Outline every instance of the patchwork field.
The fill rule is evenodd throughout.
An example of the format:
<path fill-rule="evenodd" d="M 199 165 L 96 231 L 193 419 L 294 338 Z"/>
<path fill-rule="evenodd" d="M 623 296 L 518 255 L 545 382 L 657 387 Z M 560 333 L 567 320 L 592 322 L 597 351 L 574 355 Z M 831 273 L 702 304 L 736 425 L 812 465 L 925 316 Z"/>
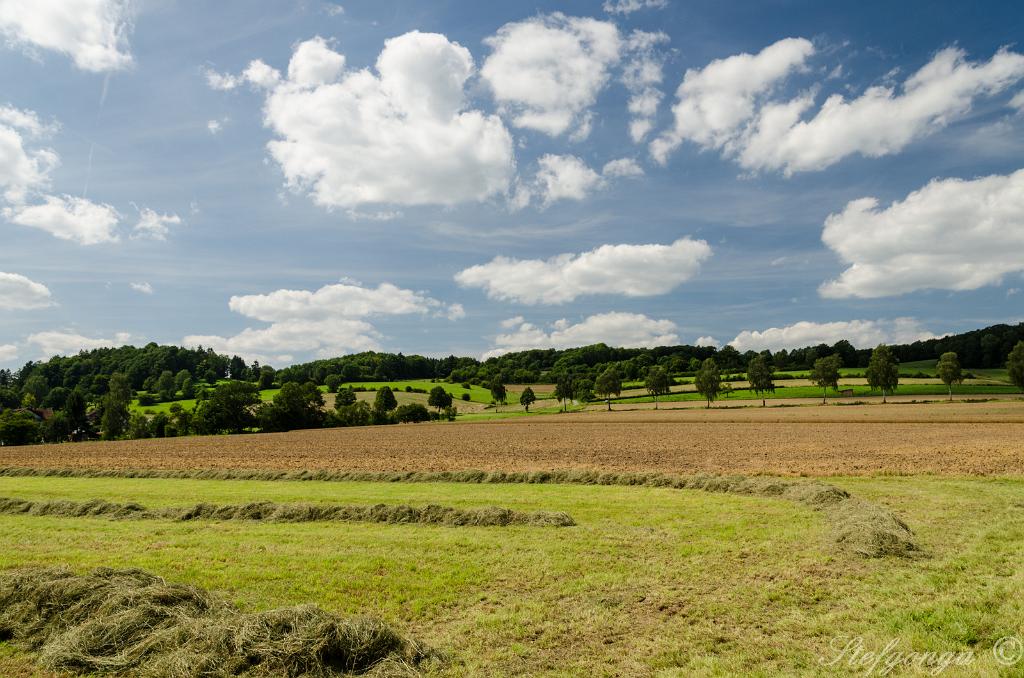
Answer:
<path fill-rule="evenodd" d="M 699 489 L 613 484 L 630 480 L 573 473 L 529 478 L 493 477 L 487 482 L 444 482 L 431 476 L 352 480 L 273 480 L 0 475 L 0 495 L 38 508 L 21 513 L 0 512 L 0 573 L 59 565 L 83 574 L 97 567 L 135 568 L 214 591 L 248 613 L 310 603 L 341 616 L 371 614 L 441 653 L 418 670 L 437 676 L 865 675 L 865 668 L 840 652 L 852 642 L 875 652 L 892 645 L 905 653 L 933 653 L 927 664 L 895 664 L 887 675 L 927 675 L 940 666 L 942 676 L 1020 675 L 993 652 L 1003 638 L 1024 634 L 1024 401 L 575 413 L 482 423 L 426 424 L 253 435 L 0 448 L 0 468 L 157 470 L 248 469 L 362 471 L 552 471 L 561 469 L 680 474 L 770 474 L 791 479 L 760 478 L 761 494 L 722 490 L 711 477 Z M 252 502 L 309 507 L 316 516 L 346 507 L 439 505 L 469 514 L 492 505 L 527 515 L 567 513 L 576 525 L 520 524 L 488 526 L 320 519 L 258 520 Z M 843 531 L 862 529 L 839 514 L 839 504 L 806 502 L 771 489 L 776 481 L 783 487 L 826 486 L 882 517 L 895 516 L 910 529 L 917 551 L 874 558 L 843 546 Z M 50 677 L 20 646 L 0 642 L 0 675 Z M 82 509 L 104 503 L 133 507 L 119 515 Z M 891 544 L 867 541 L 888 554 Z M 217 506 L 237 507 L 234 513 L 217 513 Z M 452 479 L 481 480 L 470 473 Z"/>

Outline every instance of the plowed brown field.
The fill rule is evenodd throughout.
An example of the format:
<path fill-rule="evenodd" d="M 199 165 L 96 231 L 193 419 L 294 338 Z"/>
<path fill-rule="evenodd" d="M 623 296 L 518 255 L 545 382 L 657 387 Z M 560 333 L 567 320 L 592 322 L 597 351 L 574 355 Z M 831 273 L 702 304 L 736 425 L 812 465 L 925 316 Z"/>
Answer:
<path fill-rule="evenodd" d="M 429 471 L 469 469 L 516 471 L 520 470 L 587 469 L 630 471 L 852 475 L 895 473 L 1024 475 L 1024 402 L 1000 403 L 828 407 L 660 412 L 589 413 L 525 418 L 479 423 L 407 425 L 244 435 L 0 448 L 0 466 L 116 468 L 338 470 Z"/>

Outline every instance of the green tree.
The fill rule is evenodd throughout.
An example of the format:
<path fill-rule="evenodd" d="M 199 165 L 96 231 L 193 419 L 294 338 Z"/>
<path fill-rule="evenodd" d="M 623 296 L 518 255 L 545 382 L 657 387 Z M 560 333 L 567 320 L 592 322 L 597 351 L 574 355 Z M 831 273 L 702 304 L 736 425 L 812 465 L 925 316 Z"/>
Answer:
<path fill-rule="evenodd" d="M 505 404 L 507 403 L 507 391 L 505 386 L 502 382 L 501 379 L 496 377 L 491 383 L 489 388 L 491 396 L 496 405 L 496 410 L 498 405 Z"/>
<path fill-rule="evenodd" d="M 337 393 L 335 399 L 335 407 L 336 409 L 354 404 L 358 400 L 355 392 L 350 385 L 349 387 L 341 388 Z"/>
<path fill-rule="evenodd" d="M 43 441 L 50 443 L 58 443 L 67 441 L 70 437 L 71 429 L 69 424 L 67 415 L 62 411 L 56 411 L 50 418 L 42 423 L 41 428 L 41 434 Z"/>
<path fill-rule="evenodd" d="M 258 389 L 253 383 L 241 381 L 230 381 L 217 385 L 205 400 L 198 403 L 191 425 L 197 432 L 205 434 L 240 433 L 255 426 L 256 420 L 254 410 L 261 402 Z"/>
<path fill-rule="evenodd" d="M 397 408 L 398 402 L 389 386 L 383 386 L 377 393 L 375 399 L 373 409 L 378 413 L 387 414 Z"/>
<path fill-rule="evenodd" d="M 49 386 L 45 378 L 38 374 L 32 374 L 26 381 L 22 389 L 22 395 L 31 394 L 34 398 L 36 404 L 42 403 L 46 397 L 49 391 Z"/>
<path fill-rule="evenodd" d="M 825 404 L 827 395 L 827 388 L 837 389 L 841 364 L 840 358 L 836 355 L 832 355 L 827 357 L 819 358 L 814 361 L 813 368 L 810 377 L 815 384 L 823 389 L 823 404 Z"/>
<path fill-rule="evenodd" d="M 271 389 L 273 387 L 276 374 L 274 368 L 268 365 L 264 365 L 260 369 L 258 381 L 258 388 L 261 390 Z"/>
<path fill-rule="evenodd" d="M 694 381 L 695 387 L 700 394 L 703 395 L 707 402 L 707 408 L 710 408 L 713 401 L 717 398 L 723 387 L 720 370 L 716 362 L 712 357 L 704 360 L 700 368 L 695 375 Z"/>
<path fill-rule="evenodd" d="M 338 407 L 330 420 L 330 424 L 343 427 L 358 426 L 365 426 L 371 423 L 373 415 L 370 407 L 368 403 L 364 401 L 358 401 L 348 405 Z"/>
<path fill-rule="evenodd" d="M 952 384 L 962 384 L 964 379 L 960 363 L 956 352 L 946 352 L 941 355 L 936 367 L 936 372 L 939 377 L 947 387 L 949 394 L 949 400 L 952 401 Z"/>
<path fill-rule="evenodd" d="M 1014 346 L 1009 355 L 1007 361 L 1007 368 L 1011 382 L 1024 392 L 1024 341 L 1020 341 Z"/>
<path fill-rule="evenodd" d="M 865 374 L 870 389 L 881 389 L 883 396 L 883 403 L 886 403 L 886 393 L 897 390 L 899 381 L 899 364 L 891 349 L 886 344 L 880 344 L 873 351 Z"/>
<path fill-rule="evenodd" d="M 536 400 L 536 396 L 531 387 L 527 386 L 522 392 L 519 400 L 520 404 L 524 407 L 526 412 L 529 412 L 529 408 Z"/>
<path fill-rule="evenodd" d="M 174 401 L 176 395 L 175 380 L 174 374 L 169 370 L 163 370 L 160 375 L 155 386 L 159 397 L 162 402 Z"/>
<path fill-rule="evenodd" d="M 116 372 L 110 376 L 108 391 L 103 400 L 102 433 L 103 438 L 109 440 L 116 439 L 124 435 L 128 428 L 130 419 L 129 410 L 132 394 L 131 386 L 126 375 L 120 372 Z"/>
<path fill-rule="evenodd" d="M 749 361 L 747 371 L 747 380 L 753 392 L 762 397 L 762 407 L 766 406 L 765 393 L 775 393 L 774 374 L 774 368 L 762 355 L 756 355 Z"/>
<path fill-rule="evenodd" d="M 659 397 L 670 393 L 671 380 L 666 370 L 659 366 L 653 366 L 649 368 L 645 382 L 645 387 L 648 392 L 654 399 L 655 409 L 658 409 L 659 403 Z"/>
<path fill-rule="evenodd" d="M 594 400 L 594 382 L 588 378 L 583 378 L 576 381 L 574 391 L 574 397 L 577 401 L 582 403 L 589 402 Z"/>
<path fill-rule="evenodd" d="M 6 410 L 0 414 L 0 445 L 24 445 L 36 443 L 40 438 L 40 426 L 36 419 L 30 413 L 14 410 Z"/>
<path fill-rule="evenodd" d="M 614 365 L 610 365 L 600 374 L 595 382 L 594 390 L 596 394 L 605 399 L 608 411 L 611 411 L 610 401 L 613 396 L 617 397 L 621 394 L 622 388 L 622 379 L 620 374 Z"/>
<path fill-rule="evenodd" d="M 317 385 L 311 381 L 303 384 L 296 382 L 285 383 L 273 399 L 272 403 L 268 403 L 259 408 L 258 415 L 260 427 L 263 431 L 285 431 L 299 429 L 320 428 L 324 423 L 324 401 L 323 396 Z"/>
<path fill-rule="evenodd" d="M 63 411 L 67 419 L 70 436 L 74 438 L 83 438 L 88 434 L 89 426 L 87 414 L 87 406 L 85 398 L 79 390 L 75 389 L 69 394 L 64 406 Z"/>
<path fill-rule="evenodd" d="M 572 375 L 568 373 L 562 373 L 557 376 L 554 391 L 554 396 L 562 406 L 562 410 L 565 411 L 567 403 L 572 400 L 574 393 L 574 379 Z"/>
<path fill-rule="evenodd" d="M 184 391 L 186 382 L 192 381 L 192 375 L 190 371 L 186 369 L 183 369 L 178 371 L 174 378 L 176 391 Z"/>
<path fill-rule="evenodd" d="M 395 419 L 402 423 L 420 423 L 430 420 L 430 414 L 425 406 L 420 403 L 407 403 L 396 408 L 395 413 Z"/>
<path fill-rule="evenodd" d="M 439 413 L 444 409 L 451 406 L 453 402 L 453 397 L 443 386 L 436 386 L 431 389 L 428 398 L 428 405 L 437 409 Z"/>
<path fill-rule="evenodd" d="M 342 382 L 341 376 L 337 374 L 330 374 L 325 378 L 324 382 L 327 387 L 328 393 L 336 393 L 339 387 Z"/>

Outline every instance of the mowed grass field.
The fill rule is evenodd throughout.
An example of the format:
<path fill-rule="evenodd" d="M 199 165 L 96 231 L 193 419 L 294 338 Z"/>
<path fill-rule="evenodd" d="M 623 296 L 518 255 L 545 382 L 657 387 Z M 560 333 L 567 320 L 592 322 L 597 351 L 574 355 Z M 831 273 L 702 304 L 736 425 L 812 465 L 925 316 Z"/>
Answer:
<path fill-rule="evenodd" d="M 438 676 L 797 676 L 866 675 L 864 666 L 838 653 L 852 641 L 869 651 L 968 653 L 970 664 L 943 669 L 942 676 L 1021 675 L 1024 665 L 1003 666 L 992 652 L 999 639 L 1024 633 L 1024 401 L 974 403 L 576 413 L 482 423 L 409 425 L 254 435 L 0 448 L 0 467 L 159 469 L 313 469 L 403 471 L 592 469 L 614 471 L 811 476 L 894 512 L 910 526 L 924 552 L 918 558 L 865 558 L 836 548 L 828 512 L 783 499 L 642 486 L 431 482 L 205 480 L 164 478 L 0 477 L 0 496 L 18 499 L 135 502 L 149 508 L 262 501 L 352 505 L 399 504 L 565 511 L 577 521 L 575 527 L 455 527 L 407 524 L 136 520 L 0 515 L 0 569 L 61 564 L 81 572 L 100 566 L 142 568 L 162 576 L 219 591 L 249 612 L 309 603 L 343 614 L 372 614 L 443 651 L 448 659 L 428 671 Z M 44 675 L 22 651 L 0 642 L 0 676 Z M 929 675 L 933 667 L 896 666 L 886 675 Z"/>
<path fill-rule="evenodd" d="M 976 663 L 942 675 L 999 675 L 991 649 L 999 638 L 1020 633 L 1024 610 L 1024 574 L 1018 565 L 1024 555 L 1024 482 L 1018 479 L 951 478 L 829 478 L 829 482 L 896 510 L 913 527 L 929 554 L 925 559 L 866 559 L 835 552 L 822 514 L 784 500 L 643 487 L 342 482 L 275 482 L 139 479 L 0 478 L 0 495 L 20 498 L 133 501 L 149 506 L 177 506 L 187 502 L 241 503 L 246 501 L 441 504 L 468 507 L 496 504 L 515 508 L 568 511 L 579 524 L 571 528 L 458 528 L 414 525 L 133 522 L 90 518 L 0 516 L 0 568 L 62 563 L 80 571 L 100 566 L 140 567 L 171 579 L 222 591 L 247 611 L 311 602 L 340 613 L 373 613 L 448 653 L 448 663 L 432 671 L 438 675 L 864 675 L 861 666 L 821 665 L 842 639 L 862 638 L 866 647 L 882 648 L 894 638 L 905 651 L 976 651 Z"/>

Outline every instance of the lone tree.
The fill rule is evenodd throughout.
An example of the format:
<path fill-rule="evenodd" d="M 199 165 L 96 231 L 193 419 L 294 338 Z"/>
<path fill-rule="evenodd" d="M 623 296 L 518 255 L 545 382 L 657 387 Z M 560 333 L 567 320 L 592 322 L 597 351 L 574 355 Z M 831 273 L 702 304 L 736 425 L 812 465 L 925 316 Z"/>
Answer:
<path fill-rule="evenodd" d="M 936 371 L 939 377 L 947 387 L 949 394 L 949 400 L 952 401 L 952 386 L 954 383 L 958 385 L 962 383 L 964 379 L 958 357 L 955 352 L 947 352 L 942 354 L 937 364 Z"/>
<path fill-rule="evenodd" d="M 437 409 L 439 413 L 446 408 L 451 406 L 453 402 L 453 398 L 451 394 L 441 386 L 436 386 L 431 389 L 428 398 L 428 405 Z"/>
<path fill-rule="evenodd" d="M 108 392 L 103 401 L 103 414 L 102 418 L 103 438 L 108 440 L 120 438 L 127 431 L 130 418 L 129 413 L 129 406 L 131 401 L 132 391 L 128 378 L 125 374 L 118 372 L 111 375 Z"/>
<path fill-rule="evenodd" d="M 751 390 L 758 395 L 762 397 L 762 406 L 766 407 L 765 393 L 775 393 L 774 376 L 774 368 L 762 355 L 757 355 L 752 358 L 748 364 L 747 379 Z"/>
<path fill-rule="evenodd" d="M 659 396 L 669 394 L 670 392 L 671 381 L 666 370 L 659 366 L 652 366 L 648 371 L 645 383 L 645 387 L 648 392 L 654 399 L 655 405 L 655 409 L 658 409 L 658 402 Z"/>
<path fill-rule="evenodd" d="M 529 412 L 529 406 L 536 401 L 536 397 L 531 387 L 527 386 L 521 394 L 519 400 L 520 404 L 524 407 L 526 412 Z"/>
<path fill-rule="evenodd" d="M 606 401 L 608 411 L 611 411 L 610 400 L 612 396 L 617 397 L 621 394 L 622 388 L 622 379 L 614 365 L 610 366 L 599 375 L 595 383 L 594 390 L 597 395 L 603 397 Z"/>
<path fill-rule="evenodd" d="M 379 413 L 384 414 L 388 413 L 397 408 L 398 404 L 393 392 L 389 386 L 384 386 L 377 392 L 374 403 L 374 409 Z"/>
<path fill-rule="evenodd" d="M 557 377 L 554 392 L 554 396 L 562 405 L 563 412 L 566 410 L 566 404 L 574 397 L 574 380 L 572 374 L 562 374 Z"/>
<path fill-rule="evenodd" d="M 490 393 L 496 405 L 496 411 L 498 405 L 505 404 L 507 403 L 507 391 L 505 386 L 497 376 L 490 384 Z"/>
<path fill-rule="evenodd" d="M 335 407 L 336 409 L 354 404 L 357 399 L 355 392 L 351 387 L 340 388 L 335 397 Z"/>
<path fill-rule="evenodd" d="M 1024 341 L 1020 341 L 1015 346 L 1010 353 L 1007 360 L 1007 368 L 1011 382 L 1024 392 Z"/>
<path fill-rule="evenodd" d="M 823 404 L 825 404 L 828 388 L 838 389 L 839 371 L 841 364 L 841 360 L 837 354 L 822 358 L 818 358 L 814 362 L 811 374 L 811 379 L 815 384 L 823 389 Z"/>
<path fill-rule="evenodd" d="M 899 382 L 899 364 L 888 345 L 880 344 L 872 353 L 866 373 L 868 384 L 871 389 L 881 389 L 883 396 L 883 403 L 885 403 L 887 392 L 896 390 Z"/>
<path fill-rule="evenodd" d="M 723 387 L 720 370 L 714 359 L 709 358 L 704 360 L 700 368 L 695 374 L 694 383 L 697 390 L 706 400 L 708 409 L 721 392 Z"/>

